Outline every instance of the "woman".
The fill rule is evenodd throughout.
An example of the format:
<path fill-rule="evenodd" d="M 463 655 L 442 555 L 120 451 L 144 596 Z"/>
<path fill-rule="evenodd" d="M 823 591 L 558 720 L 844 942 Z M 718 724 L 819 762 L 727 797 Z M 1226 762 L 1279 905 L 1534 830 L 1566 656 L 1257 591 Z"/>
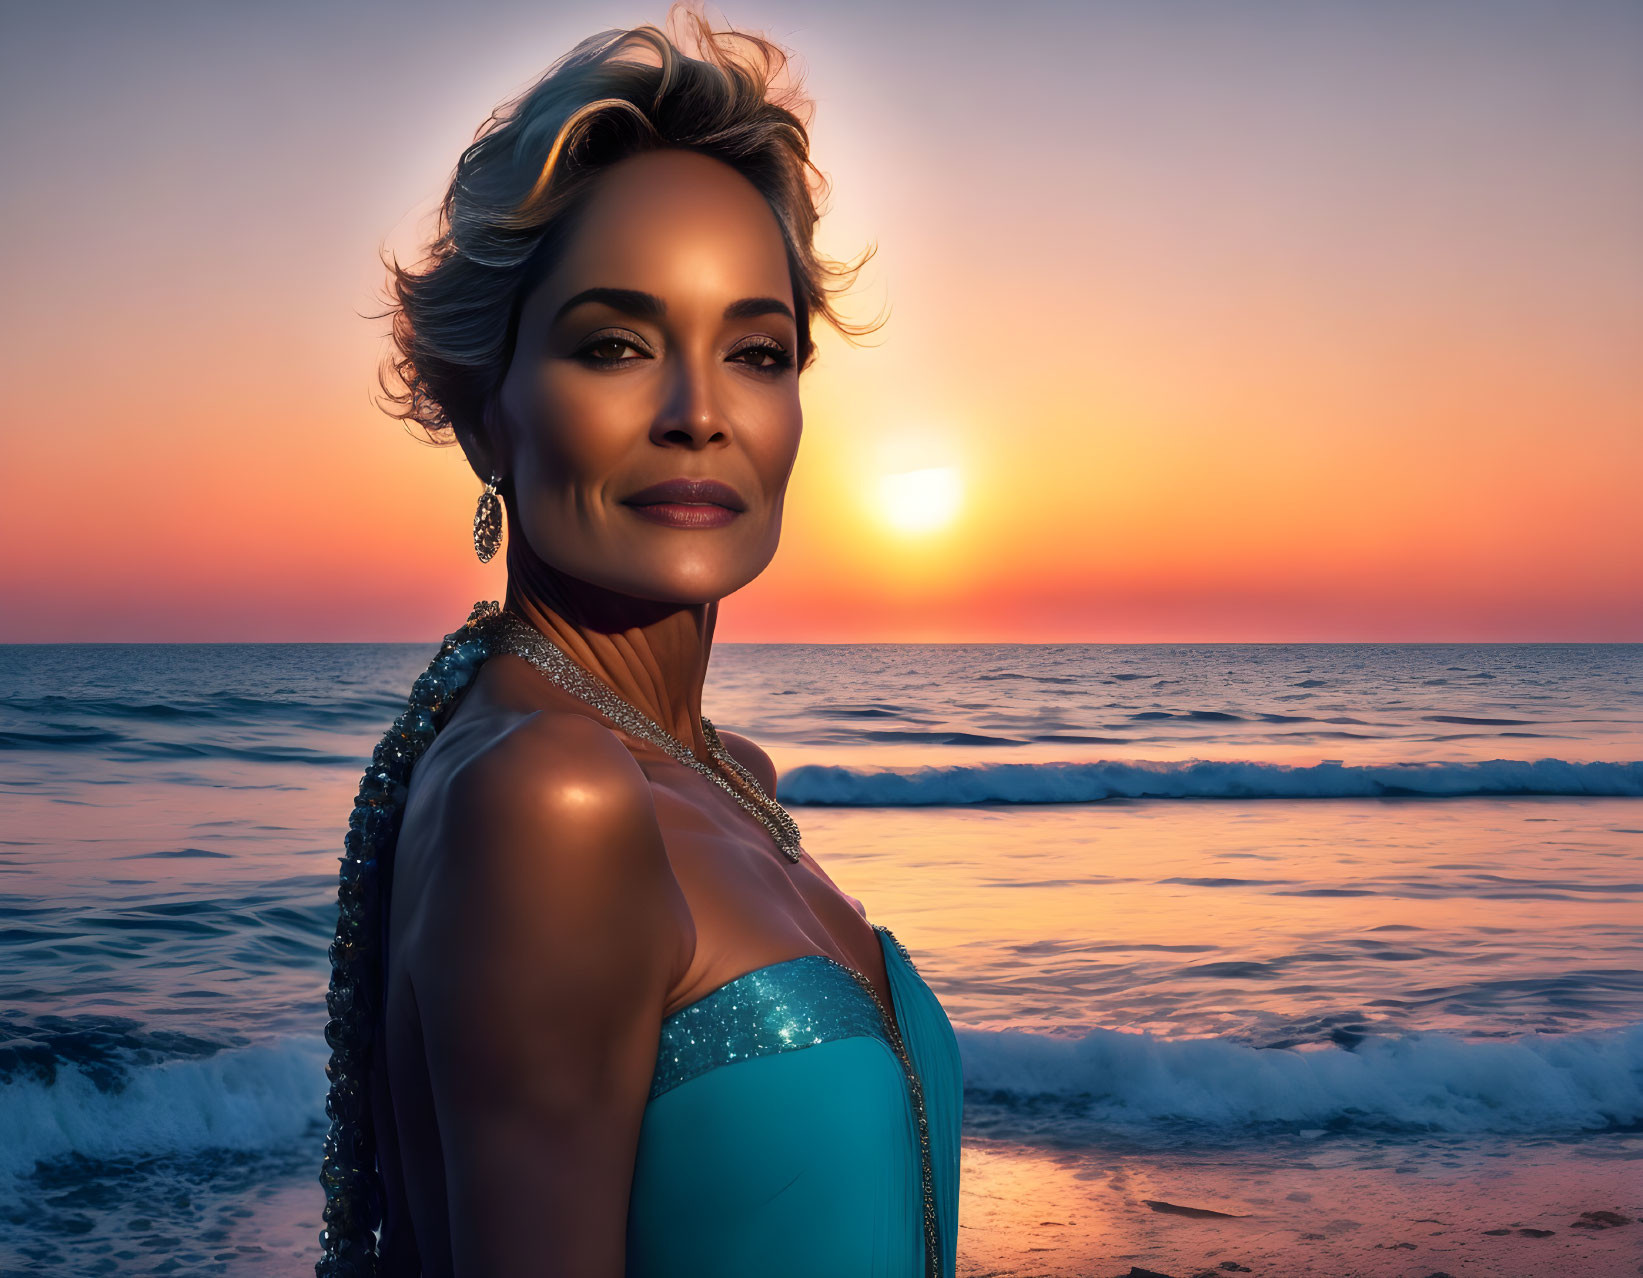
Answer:
<path fill-rule="evenodd" d="M 830 309 L 826 277 L 856 271 L 817 257 L 805 124 L 770 88 L 784 55 L 759 37 L 713 32 L 692 13 L 703 57 L 688 57 L 654 26 L 586 40 L 491 120 L 460 160 L 426 270 L 394 271 L 401 414 L 459 442 L 486 486 L 474 527 L 480 558 L 494 554 L 507 508 L 506 605 L 481 605 L 444 646 L 366 771 L 346 841 L 332 977 L 324 1251 L 317 1274 L 532 1275 L 881 1275 L 940 1278 L 954 1273 L 962 1081 L 952 1027 L 901 946 L 803 850 L 763 750 L 701 716 L 701 696 L 719 599 L 752 581 L 772 559 L 802 427 L 797 375 L 812 359 L 811 314 L 854 334 Z"/>

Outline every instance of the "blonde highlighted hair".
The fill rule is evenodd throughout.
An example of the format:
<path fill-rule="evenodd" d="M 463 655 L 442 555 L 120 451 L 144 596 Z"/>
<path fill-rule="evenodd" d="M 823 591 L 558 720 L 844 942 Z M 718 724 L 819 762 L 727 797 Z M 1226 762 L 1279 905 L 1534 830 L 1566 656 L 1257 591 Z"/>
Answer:
<path fill-rule="evenodd" d="M 431 443 L 479 433 L 486 401 L 500 386 L 510 363 L 523 299 L 559 262 L 601 171 L 628 155 L 659 148 L 687 148 L 721 159 L 744 175 L 769 202 L 786 245 L 799 336 L 795 362 L 801 372 L 813 361 L 812 318 L 821 317 L 848 339 L 875 331 L 883 320 L 853 325 L 834 304 L 877 249 L 869 247 L 851 264 L 826 258 L 814 246 L 814 233 L 831 184 L 810 159 L 808 125 L 814 106 L 797 85 L 783 82 L 790 56 L 763 35 L 713 27 L 689 2 L 670 8 L 667 26 L 684 16 L 690 36 L 678 41 L 651 24 L 602 32 L 580 42 L 526 91 L 494 110 L 461 156 L 443 200 L 425 265 L 409 270 L 388 256 L 390 309 L 393 352 L 379 374 L 388 414 L 420 425 Z"/>

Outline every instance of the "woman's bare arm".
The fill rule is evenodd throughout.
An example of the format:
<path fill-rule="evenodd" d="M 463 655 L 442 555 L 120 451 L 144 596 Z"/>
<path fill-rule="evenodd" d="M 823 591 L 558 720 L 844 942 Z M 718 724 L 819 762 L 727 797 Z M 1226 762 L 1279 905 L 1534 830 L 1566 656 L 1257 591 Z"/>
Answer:
<path fill-rule="evenodd" d="M 579 714 L 542 712 L 523 721 L 453 774 L 442 810 L 441 830 L 408 935 L 408 970 L 423 1030 L 445 1171 L 452 1256 L 456 1278 L 567 1275 L 620 1278 L 624 1265 L 626 1219 L 638 1133 L 656 1060 L 661 1016 L 675 968 L 682 898 L 669 866 L 648 785 L 636 762 L 609 729 Z"/>

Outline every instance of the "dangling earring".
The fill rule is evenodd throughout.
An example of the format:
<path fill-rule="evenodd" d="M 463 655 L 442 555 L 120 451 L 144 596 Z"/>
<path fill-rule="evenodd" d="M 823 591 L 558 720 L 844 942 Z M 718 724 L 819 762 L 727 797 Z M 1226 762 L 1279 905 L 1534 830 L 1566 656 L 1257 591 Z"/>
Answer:
<path fill-rule="evenodd" d="M 480 562 L 490 562 L 502 542 L 503 515 L 502 506 L 497 495 L 497 486 L 500 477 L 493 474 L 479 498 L 473 528 L 474 546 Z"/>

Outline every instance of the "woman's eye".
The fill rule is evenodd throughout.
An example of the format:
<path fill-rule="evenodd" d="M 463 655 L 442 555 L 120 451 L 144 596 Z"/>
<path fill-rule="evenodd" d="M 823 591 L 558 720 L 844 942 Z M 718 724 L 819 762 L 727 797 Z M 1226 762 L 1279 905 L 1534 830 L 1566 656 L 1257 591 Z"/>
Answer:
<path fill-rule="evenodd" d="M 637 351 L 638 347 L 627 339 L 615 336 L 604 336 L 591 341 L 576 352 L 576 357 L 585 363 L 595 366 L 605 366 L 636 361 L 617 357 L 608 358 L 596 356 L 592 352 L 607 348 L 626 348 Z"/>
<path fill-rule="evenodd" d="M 740 359 L 747 356 L 765 356 L 772 362 L 766 363 L 757 363 L 752 360 L 748 360 L 749 365 L 759 371 L 770 372 L 781 370 L 791 366 L 793 360 L 781 346 L 771 343 L 759 343 L 743 348 L 735 354 L 735 358 Z"/>
<path fill-rule="evenodd" d="M 575 357 L 585 364 L 594 367 L 609 367 L 650 358 L 649 353 L 638 346 L 633 340 L 615 335 L 607 335 L 593 339 L 575 352 Z M 793 361 L 784 348 L 775 343 L 761 342 L 740 349 L 732 354 L 731 359 L 743 362 L 760 372 L 778 372 L 791 367 Z M 625 358 L 620 355 L 622 348 L 636 352 L 636 358 Z"/>
<path fill-rule="evenodd" d="M 595 354 L 596 350 L 607 350 L 612 347 L 620 349 L 625 347 L 629 350 L 639 350 L 634 343 L 623 337 L 602 337 L 594 342 L 590 342 L 577 352 L 577 359 L 592 365 L 627 365 L 634 360 L 624 360 L 618 355 L 614 355 L 609 358 Z"/>

